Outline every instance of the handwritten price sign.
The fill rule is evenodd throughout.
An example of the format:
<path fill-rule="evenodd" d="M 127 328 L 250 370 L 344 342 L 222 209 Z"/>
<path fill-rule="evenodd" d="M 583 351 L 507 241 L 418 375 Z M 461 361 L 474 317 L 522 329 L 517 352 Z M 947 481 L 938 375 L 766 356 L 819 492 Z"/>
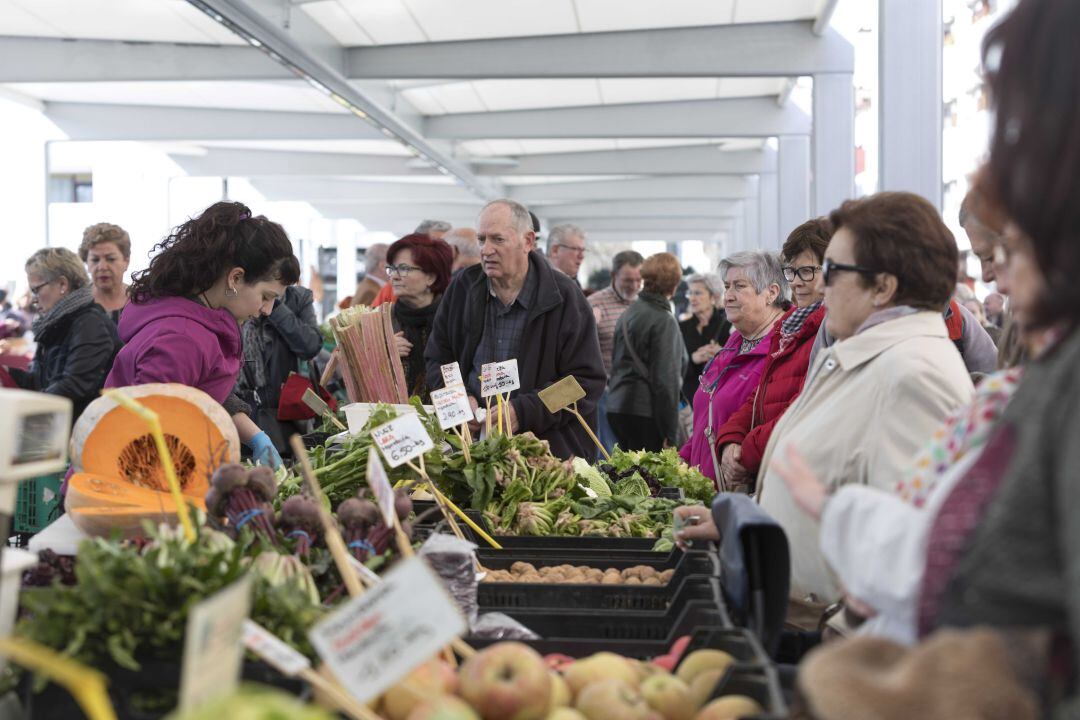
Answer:
<path fill-rule="evenodd" d="M 508 393 L 520 388 L 520 382 L 518 364 L 516 358 L 501 362 L 484 364 L 481 369 L 481 396 L 485 398 Z"/>
<path fill-rule="evenodd" d="M 459 364 L 457 361 L 441 366 L 441 371 L 445 387 L 450 387 L 454 385 L 463 385 L 464 383 Z"/>
<path fill-rule="evenodd" d="M 395 495 L 384 467 L 377 453 L 368 452 L 367 475 L 368 484 L 375 496 L 379 508 L 387 527 L 392 527 L 395 515 Z"/>
<path fill-rule="evenodd" d="M 473 414 L 466 390 L 463 386 L 459 385 L 431 392 L 431 399 L 441 427 L 444 430 L 459 426 L 472 420 Z"/>
<path fill-rule="evenodd" d="M 359 702 L 366 702 L 378 696 L 466 630 L 465 621 L 440 580 L 421 558 L 415 557 L 400 562 L 384 576 L 380 584 L 344 605 L 314 626 L 309 634 L 312 644 L 342 684 Z"/>
<path fill-rule="evenodd" d="M 371 430 L 372 437 L 390 466 L 395 468 L 417 457 L 434 448 L 433 442 L 422 423 L 418 414 L 404 414 Z"/>

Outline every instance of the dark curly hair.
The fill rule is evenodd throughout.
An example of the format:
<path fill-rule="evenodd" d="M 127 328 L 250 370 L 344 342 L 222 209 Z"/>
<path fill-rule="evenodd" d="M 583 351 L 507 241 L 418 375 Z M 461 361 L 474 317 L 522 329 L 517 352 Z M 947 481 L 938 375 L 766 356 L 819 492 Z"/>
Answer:
<path fill-rule="evenodd" d="M 155 254 L 146 270 L 133 275 L 130 296 L 137 301 L 159 297 L 196 295 L 210 289 L 230 268 L 239 267 L 245 271 L 244 282 L 250 284 L 270 279 L 278 280 L 288 286 L 299 281 L 300 267 L 284 229 L 264 216 L 252 217 L 250 209 L 238 202 L 219 202 L 212 205 L 201 214 L 180 225 L 154 249 Z"/>

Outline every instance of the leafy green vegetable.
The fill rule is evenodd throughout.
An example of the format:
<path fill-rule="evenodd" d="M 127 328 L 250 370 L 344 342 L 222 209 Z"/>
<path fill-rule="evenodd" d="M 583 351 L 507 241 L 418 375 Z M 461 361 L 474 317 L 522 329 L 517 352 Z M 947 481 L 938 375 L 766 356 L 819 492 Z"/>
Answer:
<path fill-rule="evenodd" d="M 305 704 L 295 697 L 279 690 L 249 684 L 241 686 L 238 691 L 226 697 L 213 701 L 190 712 L 171 715 L 165 720 L 219 720 L 224 717 L 233 720 L 332 720 L 335 716 L 316 707 Z"/>

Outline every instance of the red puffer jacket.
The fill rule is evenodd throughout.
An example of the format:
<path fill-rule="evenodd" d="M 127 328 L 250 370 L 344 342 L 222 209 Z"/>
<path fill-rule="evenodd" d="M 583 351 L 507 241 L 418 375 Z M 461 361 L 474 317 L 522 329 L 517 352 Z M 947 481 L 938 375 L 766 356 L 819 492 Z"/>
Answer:
<path fill-rule="evenodd" d="M 741 444 L 740 464 L 752 473 L 757 472 L 775 423 L 801 392 L 808 369 L 810 356 L 818 330 L 825 317 L 825 307 L 819 304 L 803 321 L 793 335 L 784 336 L 779 329 L 799 308 L 792 308 L 777 322 L 763 372 L 756 390 L 717 432 L 718 454 L 727 443 Z"/>

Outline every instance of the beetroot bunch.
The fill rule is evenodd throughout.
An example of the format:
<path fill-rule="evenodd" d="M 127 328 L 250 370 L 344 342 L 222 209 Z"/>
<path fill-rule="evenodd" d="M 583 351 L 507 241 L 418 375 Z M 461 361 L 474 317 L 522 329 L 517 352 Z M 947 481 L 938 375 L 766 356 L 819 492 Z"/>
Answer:
<path fill-rule="evenodd" d="M 211 479 L 211 485 L 205 498 L 208 513 L 215 518 L 227 518 L 229 530 L 235 537 L 246 525 L 274 546 L 278 543 L 274 525 L 274 512 L 271 503 L 277 492 L 276 479 L 273 471 L 266 467 L 258 466 L 249 469 L 237 463 L 228 463 L 217 468 Z"/>
<path fill-rule="evenodd" d="M 337 517 L 343 529 L 343 536 L 350 551 L 356 559 L 362 562 L 371 557 L 383 554 L 389 546 L 394 534 L 393 528 L 386 525 L 376 504 L 366 496 L 366 489 L 362 489 L 357 497 L 350 498 L 341 503 L 337 510 Z M 411 534 L 411 529 L 406 521 L 412 511 L 412 500 L 404 490 L 396 490 L 395 495 L 395 512 L 401 522 L 407 536 Z"/>
<path fill-rule="evenodd" d="M 278 520 L 278 526 L 287 538 L 295 541 L 293 553 L 300 557 L 307 557 L 313 544 L 317 542 L 322 527 L 320 517 L 318 501 L 306 494 L 291 496 L 282 503 Z"/>

